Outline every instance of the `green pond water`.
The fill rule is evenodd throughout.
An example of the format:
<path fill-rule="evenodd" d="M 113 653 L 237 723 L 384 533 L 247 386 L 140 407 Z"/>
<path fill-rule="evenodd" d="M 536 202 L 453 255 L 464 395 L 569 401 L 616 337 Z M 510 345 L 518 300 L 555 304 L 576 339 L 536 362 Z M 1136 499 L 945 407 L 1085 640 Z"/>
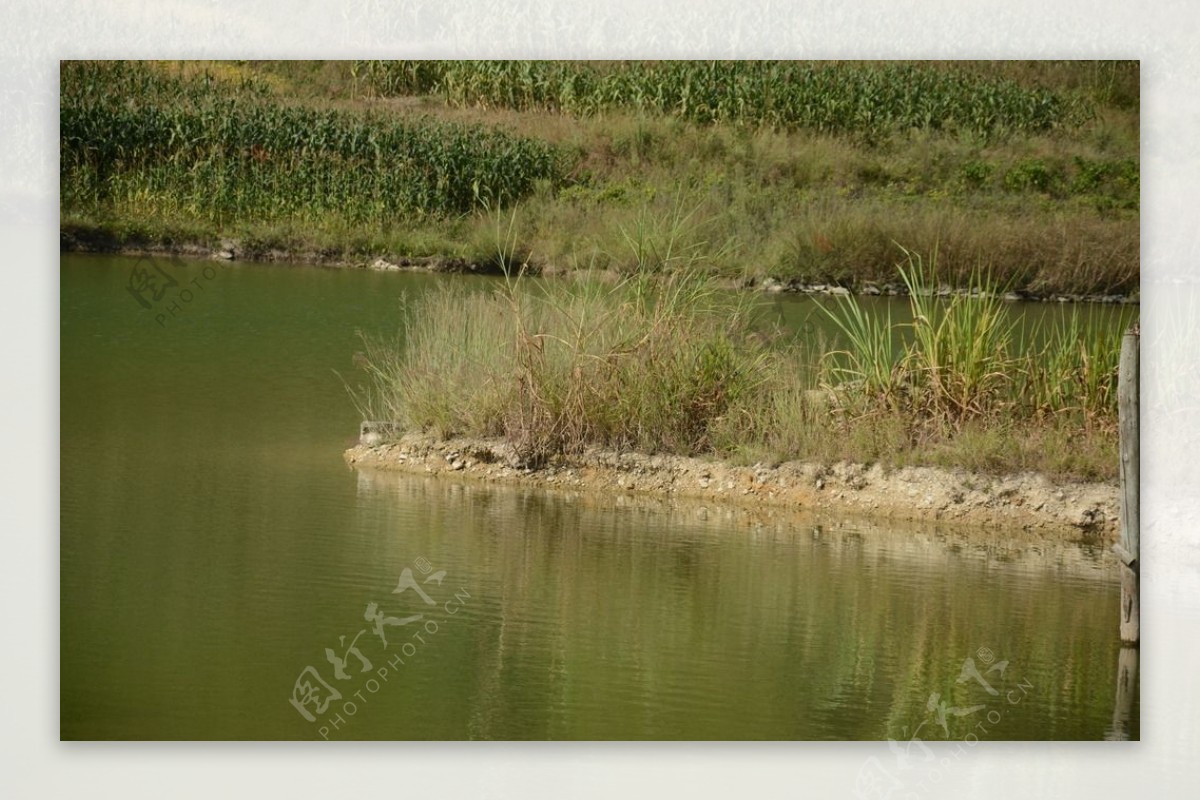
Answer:
<path fill-rule="evenodd" d="M 1085 546 L 1018 545 L 1002 535 L 970 539 L 954 529 L 904 528 L 600 493 L 555 493 L 348 469 L 341 453 L 356 441 L 358 419 L 338 373 L 351 378 L 358 331 L 394 331 L 402 292 L 417 294 L 445 280 L 486 287 L 488 280 L 311 268 L 63 255 L 61 266 L 61 738 L 75 739 L 894 739 L 914 755 L 912 740 L 1138 738 L 1138 706 L 1116 710 L 1118 585 L 1112 560 Z M 787 325 L 801 325 L 811 310 L 803 299 L 773 299 Z"/>

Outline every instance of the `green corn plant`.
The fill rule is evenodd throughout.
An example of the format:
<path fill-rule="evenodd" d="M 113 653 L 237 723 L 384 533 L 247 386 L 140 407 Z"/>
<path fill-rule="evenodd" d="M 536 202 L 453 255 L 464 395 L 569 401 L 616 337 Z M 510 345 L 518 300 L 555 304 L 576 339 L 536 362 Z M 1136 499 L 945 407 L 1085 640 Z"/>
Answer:
<path fill-rule="evenodd" d="M 679 116 L 702 124 L 714 122 L 796 128 L 875 139 L 888 132 L 918 128 L 973 132 L 985 138 L 1043 131 L 1084 121 L 1088 112 L 1048 91 L 962 69 L 926 64 L 815 64 L 791 62 L 637 62 L 598 65 L 578 62 L 404 61 L 372 63 L 367 76 L 378 94 L 440 94 L 453 105 L 548 110 L 587 116 L 614 109 Z"/>
<path fill-rule="evenodd" d="M 235 220 L 315 219 L 331 214 L 349 222 L 384 224 L 402 217 L 462 215 L 483 207 L 509 204 L 531 192 L 536 181 L 560 182 L 565 169 L 561 155 L 549 144 L 483 127 L 268 104 L 253 84 L 215 80 L 211 75 L 185 77 L 149 63 L 109 62 L 67 62 L 63 64 L 60 119 L 60 172 L 65 208 L 92 203 L 155 208 L 224 223 Z"/>

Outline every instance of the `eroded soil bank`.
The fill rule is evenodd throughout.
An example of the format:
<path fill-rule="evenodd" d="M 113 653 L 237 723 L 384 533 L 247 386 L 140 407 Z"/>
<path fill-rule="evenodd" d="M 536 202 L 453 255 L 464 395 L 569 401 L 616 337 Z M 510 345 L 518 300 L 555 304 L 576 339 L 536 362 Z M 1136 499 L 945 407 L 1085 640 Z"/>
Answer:
<path fill-rule="evenodd" d="M 510 446 L 498 441 L 471 439 L 440 440 L 428 435 L 408 434 L 393 442 L 371 445 L 360 444 L 346 451 L 345 458 L 350 467 L 394 470 L 433 475 L 449 474 L 474 480 L 556 488 L 706 499 L 720 502 L 852 514 L 890 520 L 958 522 L 971 526 L 1021 531 L 1056 541 L 1082 541 L 1106 545 L 1115 541 L 1118 530 L 1119 496 L 1116 485 L 1100 483 L 1056 483 L 1034 472 L 1000 477 L 927 467 L 888 468 L 841 463 L 830 465 L 795 462 L 746 466 L 671 455 L 647 455 L 591 449 L 580 455 L 559 458 L 537 470 L 520 466 Z"/>
<path fill-rule="evenodd" d="M 392 272 L 407 271 L 458 274 L 503 275 L 503 270 L 497 261 L 480 262 L 453 256 L 358 255 L 341 250 L 317 250 L 250 245 L 225 238 L 217 246 L 198 241 L 162 243 L 150 241 L 127 241 L 102 229 L 71 226 L 60 230 L 60 252 L 97 253 L 134 257 L 163 257 L 268 263 L 285 263 Z M 724 288 L 755 290 L 770 293 L 841 296 L 903 296 L 908 293 L 902 282 L 851 281 L 849 286 L 826 283 L 807 283 L 792 279 L 783 280 L 768 276 L 764 278 L 724 279 L 719 282 Z M 1106 293 L 1038 294 L 1023 290 L 1002 292 L 1002 297 L 1009 301 L 1026 301 L 1115 304 L 1138 304 L 1138 296 Z M 562 267 L 527 265 L 528 274 L 548 277 L 568 275 L 573 271 Z M 966 292 L 946 286 L 939 289 L 939 295 L 960 294 Z M 615 281 L 621 275 L 614 271 L 605 271 Z"/>

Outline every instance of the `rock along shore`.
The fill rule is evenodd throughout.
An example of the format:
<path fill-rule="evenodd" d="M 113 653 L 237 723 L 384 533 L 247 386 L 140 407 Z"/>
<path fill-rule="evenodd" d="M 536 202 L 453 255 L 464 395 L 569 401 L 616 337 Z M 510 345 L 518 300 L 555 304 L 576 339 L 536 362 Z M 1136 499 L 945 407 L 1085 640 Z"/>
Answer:
<path fill-rule="evenodd" d="M 1115 541 L 1118 531 L 1119 491 L 1115 485 L 1100 483 L 1056 483 L 1034 472 L 1000 477 L 927 467 L 888 468 L 842 463 L 829 465 L 795 462 L 743 466 L 688 457 L 624 453 L 591 448 L 578 456 L 560 457 L 537 469 L 520 466 L 511 447 L 499 441 L 471 439 L 441 440 L 425 434 L 406 434 L 395 441 L 351 447 L 344 455 L 351 468 L 380 469 L 540 487 L 689 498 L 739 504 L 776 506 L 816 512 L 853 514 L 900 521 L 959 522 L 971 526 L 1020 530 L 1054 541 L 1082 541 L 1105 546 Z"/>
<path fill-rule="evenodd" d="M 494 263 L 476 263 L 462 258 L 434 256 L 392 256 L 369 258 L 356 258 L 336 252 L 248 247 L 237 241 L 225 240 L 215 247 L 197 243 L 176 243 L 168 244 L 146 243 L 134 245 L 120 242 L 101 233 L 61 230 L 60 235 L 60 252 L 106 253 L 131 256 L 152 256 L 275 263 L 284 262 L 332 267 L 393 272 L 403 271 L 500 275 L 502 270 Z M 811 283 L 767 277 L 725 281 L 730 289 L 745 289 L 771 293 L 841 296 L 905 296 L 908 290 L 900 282 L 880 283 L 864 281 L 852 287 L 833 284 Z M 1113 304 L 1140 303 L 1137 297 L 1109 294 L 1054 294 L 1041 295 L 1023 290 L 1005 292 L 1002 297 L 1006 301 L 1079 302 Z M 530 266 L 530 273 L 547 276 L 569 274 L 570 271 L 552 266 L 536 269 Z M 936 291 L 939 296 L 965 294 L 964 290 L 943 286 Z"/>

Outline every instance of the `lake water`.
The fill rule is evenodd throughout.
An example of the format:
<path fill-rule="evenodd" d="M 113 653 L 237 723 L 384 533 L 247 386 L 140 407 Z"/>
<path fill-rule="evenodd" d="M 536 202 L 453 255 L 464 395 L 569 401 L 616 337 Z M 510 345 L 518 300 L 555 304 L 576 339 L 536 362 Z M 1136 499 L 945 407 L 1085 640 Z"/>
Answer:
<path fill-rule="evenodd" d="M 63 254 L 61 269 L 61 734 L 64 739 L 790 739 L 1097 739 L 1139 736 L 1137 699 L 1114 731 L 1119 586 L 1111 559 L 1088 547 L 1015 544 L 1007 536 L 971 537 L 952 529 L 910 528 L 598 493 L 557 493 L 347 469 L 341 453 L 356 440 L 358 421 L 339 374 L 351 377 L 358 331 L 394 331 L 401 293 L 419 293 L 443 280 L 487 285 L 487 279 Z M 804 319 L 804 300 L 778 298 L 783 318 Z"/>

